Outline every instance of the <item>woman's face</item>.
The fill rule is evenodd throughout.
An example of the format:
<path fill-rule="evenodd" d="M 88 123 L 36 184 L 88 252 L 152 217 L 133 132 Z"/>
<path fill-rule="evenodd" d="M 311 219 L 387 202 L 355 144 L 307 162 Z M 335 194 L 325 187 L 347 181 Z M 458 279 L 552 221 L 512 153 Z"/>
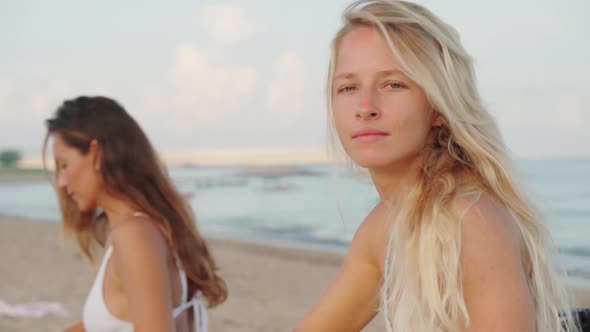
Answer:
<path fill-rule="evenodd" d="M 384 38 L 378 31 L 371 27 L 362 26 L 354 29 L 343 37 L 336 51 L 332 96 L 332 109 L 335 126 L 340 140 L 345 150 L 354 162 L 363 167 L 371 169 L 385 169 L 393 167 L 403 167 L 415 161 L 426 142 L 435 118 L 435 113 L 428 101 L 423 89 L 405 75 Z"/>
<path fill-rule="evenodd" d="M 88 152 L 85 156 L 78 149 L 68 145 L 59 134 L 55 134 L 54 139 L 53 150 L 56 161 L 58 175 L 57 180 L 58 188 L 65 191 L 69 199 L 73 200 L 82 212 L 90 212 L 96 208 L 98 195 L 102 186 L 102 179 L 97 158 L 97 145 L 92 143 Z"/>

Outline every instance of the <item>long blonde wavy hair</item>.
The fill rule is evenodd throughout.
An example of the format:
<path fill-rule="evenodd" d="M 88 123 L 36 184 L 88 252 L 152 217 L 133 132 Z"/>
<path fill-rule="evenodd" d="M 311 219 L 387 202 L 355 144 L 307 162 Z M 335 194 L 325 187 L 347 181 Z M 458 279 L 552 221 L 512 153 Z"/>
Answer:
<path fill-rule="evenodd" d="M 550 238 L 539 214 L 518 187 L 513 175 L 509 156 L 495 121 L 482 104 L 476 85 L 476 80 L 471 58 L 464 49 L 455 30 L 422 6 L 403 1 L 387 0 L 359 0 L 350 5 L 344 13 L 344 25 L 336 35 L 332 44 L 332 55 L 327 86 L 330 132 L 334 131 L 332 111 L 332 83 L 337 51 L 342 38 L 352 30 L 360 26 L 372 26 L 383 35 L 400 65 L 403 72 L 424 90 L 430 103 L 443 120 L 444 126 L 433 128 L 434 143 L 426 145 L 421 156 L 424 162 L 420 170 L 418 181 L 392 215 L 398 222 L 392 224 L 381 306 L 394 331 L 461 331 L 470 320 L 463 296 L 461 266 L 461 217 L 453 213 L 452 203 L 458 195 L 481 192 L 486 192 L 499 204 L 512 213 L 524 242 L 524 264 L 533 305 L 537 331 L 577 331 L 576 324 L 568 309 L 568 296 L 549 260 Z M 558 314 L 563 310 L 568 312 L 562 322 Z"/>

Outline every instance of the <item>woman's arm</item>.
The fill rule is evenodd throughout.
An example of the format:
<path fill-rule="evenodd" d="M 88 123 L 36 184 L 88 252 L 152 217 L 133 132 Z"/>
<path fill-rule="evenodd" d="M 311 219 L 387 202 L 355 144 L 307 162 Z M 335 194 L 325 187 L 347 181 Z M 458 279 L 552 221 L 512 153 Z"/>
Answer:
<path fill-rule="evenodd" d="M 340 332 L 353 331 L 359 331 L 374 318 L 379 307 L 379 292 L 382 282 L 382 276 L 375 255 L 374 247 L 379 237 L 376 233 L 383 220 L 379 220 L 373 212 L 357 230 L 344 263 L 338 274 L 324 293 L 295 329 L 300 332 L 315 331 L 336 331 Z"/>
<path fill-rule="evenodd" d="M 172 293 L 170 283 L 170 278 L 167 266 L 167 244 L 155 225 L 150 222 L 142 221 L 126 222 L 116 229 L 111 235 L 114 247 L 113 255 L 116 272 L 122 283 L 123 290 L 127 301 L 129 317 L 134 326 L 134 330 L 138 332 L 161 331 L 174 331 L 174 324 L 172 314 Z"/>

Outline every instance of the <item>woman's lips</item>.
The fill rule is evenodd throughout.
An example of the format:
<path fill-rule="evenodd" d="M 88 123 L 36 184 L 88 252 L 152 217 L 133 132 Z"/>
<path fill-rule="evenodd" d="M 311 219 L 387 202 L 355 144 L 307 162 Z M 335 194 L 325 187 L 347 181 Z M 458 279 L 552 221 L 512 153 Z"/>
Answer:
<path fill-rule="evenodd" d="M 352 136 L 353 141 L 364 141 L 362 142 L 380 140 L 388 136 L 389 136 L 389 134 L 383 131 L 371 129 L 366 129 L 360 131 L 356 133 Z"/>

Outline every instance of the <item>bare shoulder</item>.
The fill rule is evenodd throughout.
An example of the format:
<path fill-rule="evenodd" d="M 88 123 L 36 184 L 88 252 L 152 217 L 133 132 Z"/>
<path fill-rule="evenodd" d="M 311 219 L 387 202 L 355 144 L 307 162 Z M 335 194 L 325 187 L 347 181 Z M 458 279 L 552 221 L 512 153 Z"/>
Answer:
<path fill-rule="evenodd" d="M 456 212 L 463 215 L 461 222 L 461 265 L 463 294 L 470 320 L 468 331 L 534 331 L 533 304 L 528 285 L 528 277 L 525 266 L 524 241 L 517 222 L 508 209 L 499 204 L 490 195 L 482 193 L 478 200 L 469 199 L 459 200 L 454 204 Z"/>
<path fill-rule="evenodd" d="M 168 250 L 166 241 L 162 233 L 159 229 L 155 222 L 146 217 L 132 217 L 132 219 L 122 221 L 117 227 L 113 229 L 110 235 L 110 239 L 114 247 L 116 256 L 123 263 L 128 260 L 137 260 L 140 262 L 144 260 L 149 260 L 153 258 L 166 258 Z"/>
<path fill-rule="evenodd" d="M 126 300 L 126 307 L 136 331 L 173 331 L 172 302 L 172 290 L 170 280 L 170 263 L 167 245 L 164 237 L 156 223 L 146 217 L 133 217 L 132 219 L 124 220 L 111 230 L 110 236 L 114 248 L 113 252 L 115 272 L 120 281 L 121 289 Z"/>
<path fill-rule="evenodd" d="M 488 193 L 481 193 L 481 196 L 468 196 L 455 200 L 453 208 L 458 216 L 462 218 L 462 236 L 467 249 L 485 249 L 488 251 L 495 247 L 500 246 L 519 251 L 522 244 L 522 237 L 516 221 L 508 209 L 500 205 Z"/>
<path fill-rule="evenodd" d="M 355 233 L 351 246 L 351 252 L 354 251 L 363 255 L 367 260 L 376 265 L 382 270 L 382 266 L 385 259 L 386 251 L 389 240 L 392 219 L 391 212 L 383 202 L 380 202 L 367 216 Z"/>
<path fill-rule="evenodd" d="M 490 284 L 501 283 L 506 283 L 526 285 L 526 278 L 524 252 L 524 241 L 516 221 L 510 212 L 487 194 L 483 194 L 475 203 L 469 203 L 462 219 L 461 252 L 461 263 L 464 276 L 464 287 L 469 288 L 479 288 L 485 286 L 491 289 Z M 456 206 L 460 208 L 463 203 L 459 202 Z"/>
<path fill-rule="evenodd" d="M 390 228 L 388 227 L 389 217 L 388 219 L 389 212 L 386 206 L 382 201 L 379 204 L 375 206 L 363 221 L 357 230 L 357 234 L 362 237 L 369 235 L 373 235 L 381 232 Z"/>

